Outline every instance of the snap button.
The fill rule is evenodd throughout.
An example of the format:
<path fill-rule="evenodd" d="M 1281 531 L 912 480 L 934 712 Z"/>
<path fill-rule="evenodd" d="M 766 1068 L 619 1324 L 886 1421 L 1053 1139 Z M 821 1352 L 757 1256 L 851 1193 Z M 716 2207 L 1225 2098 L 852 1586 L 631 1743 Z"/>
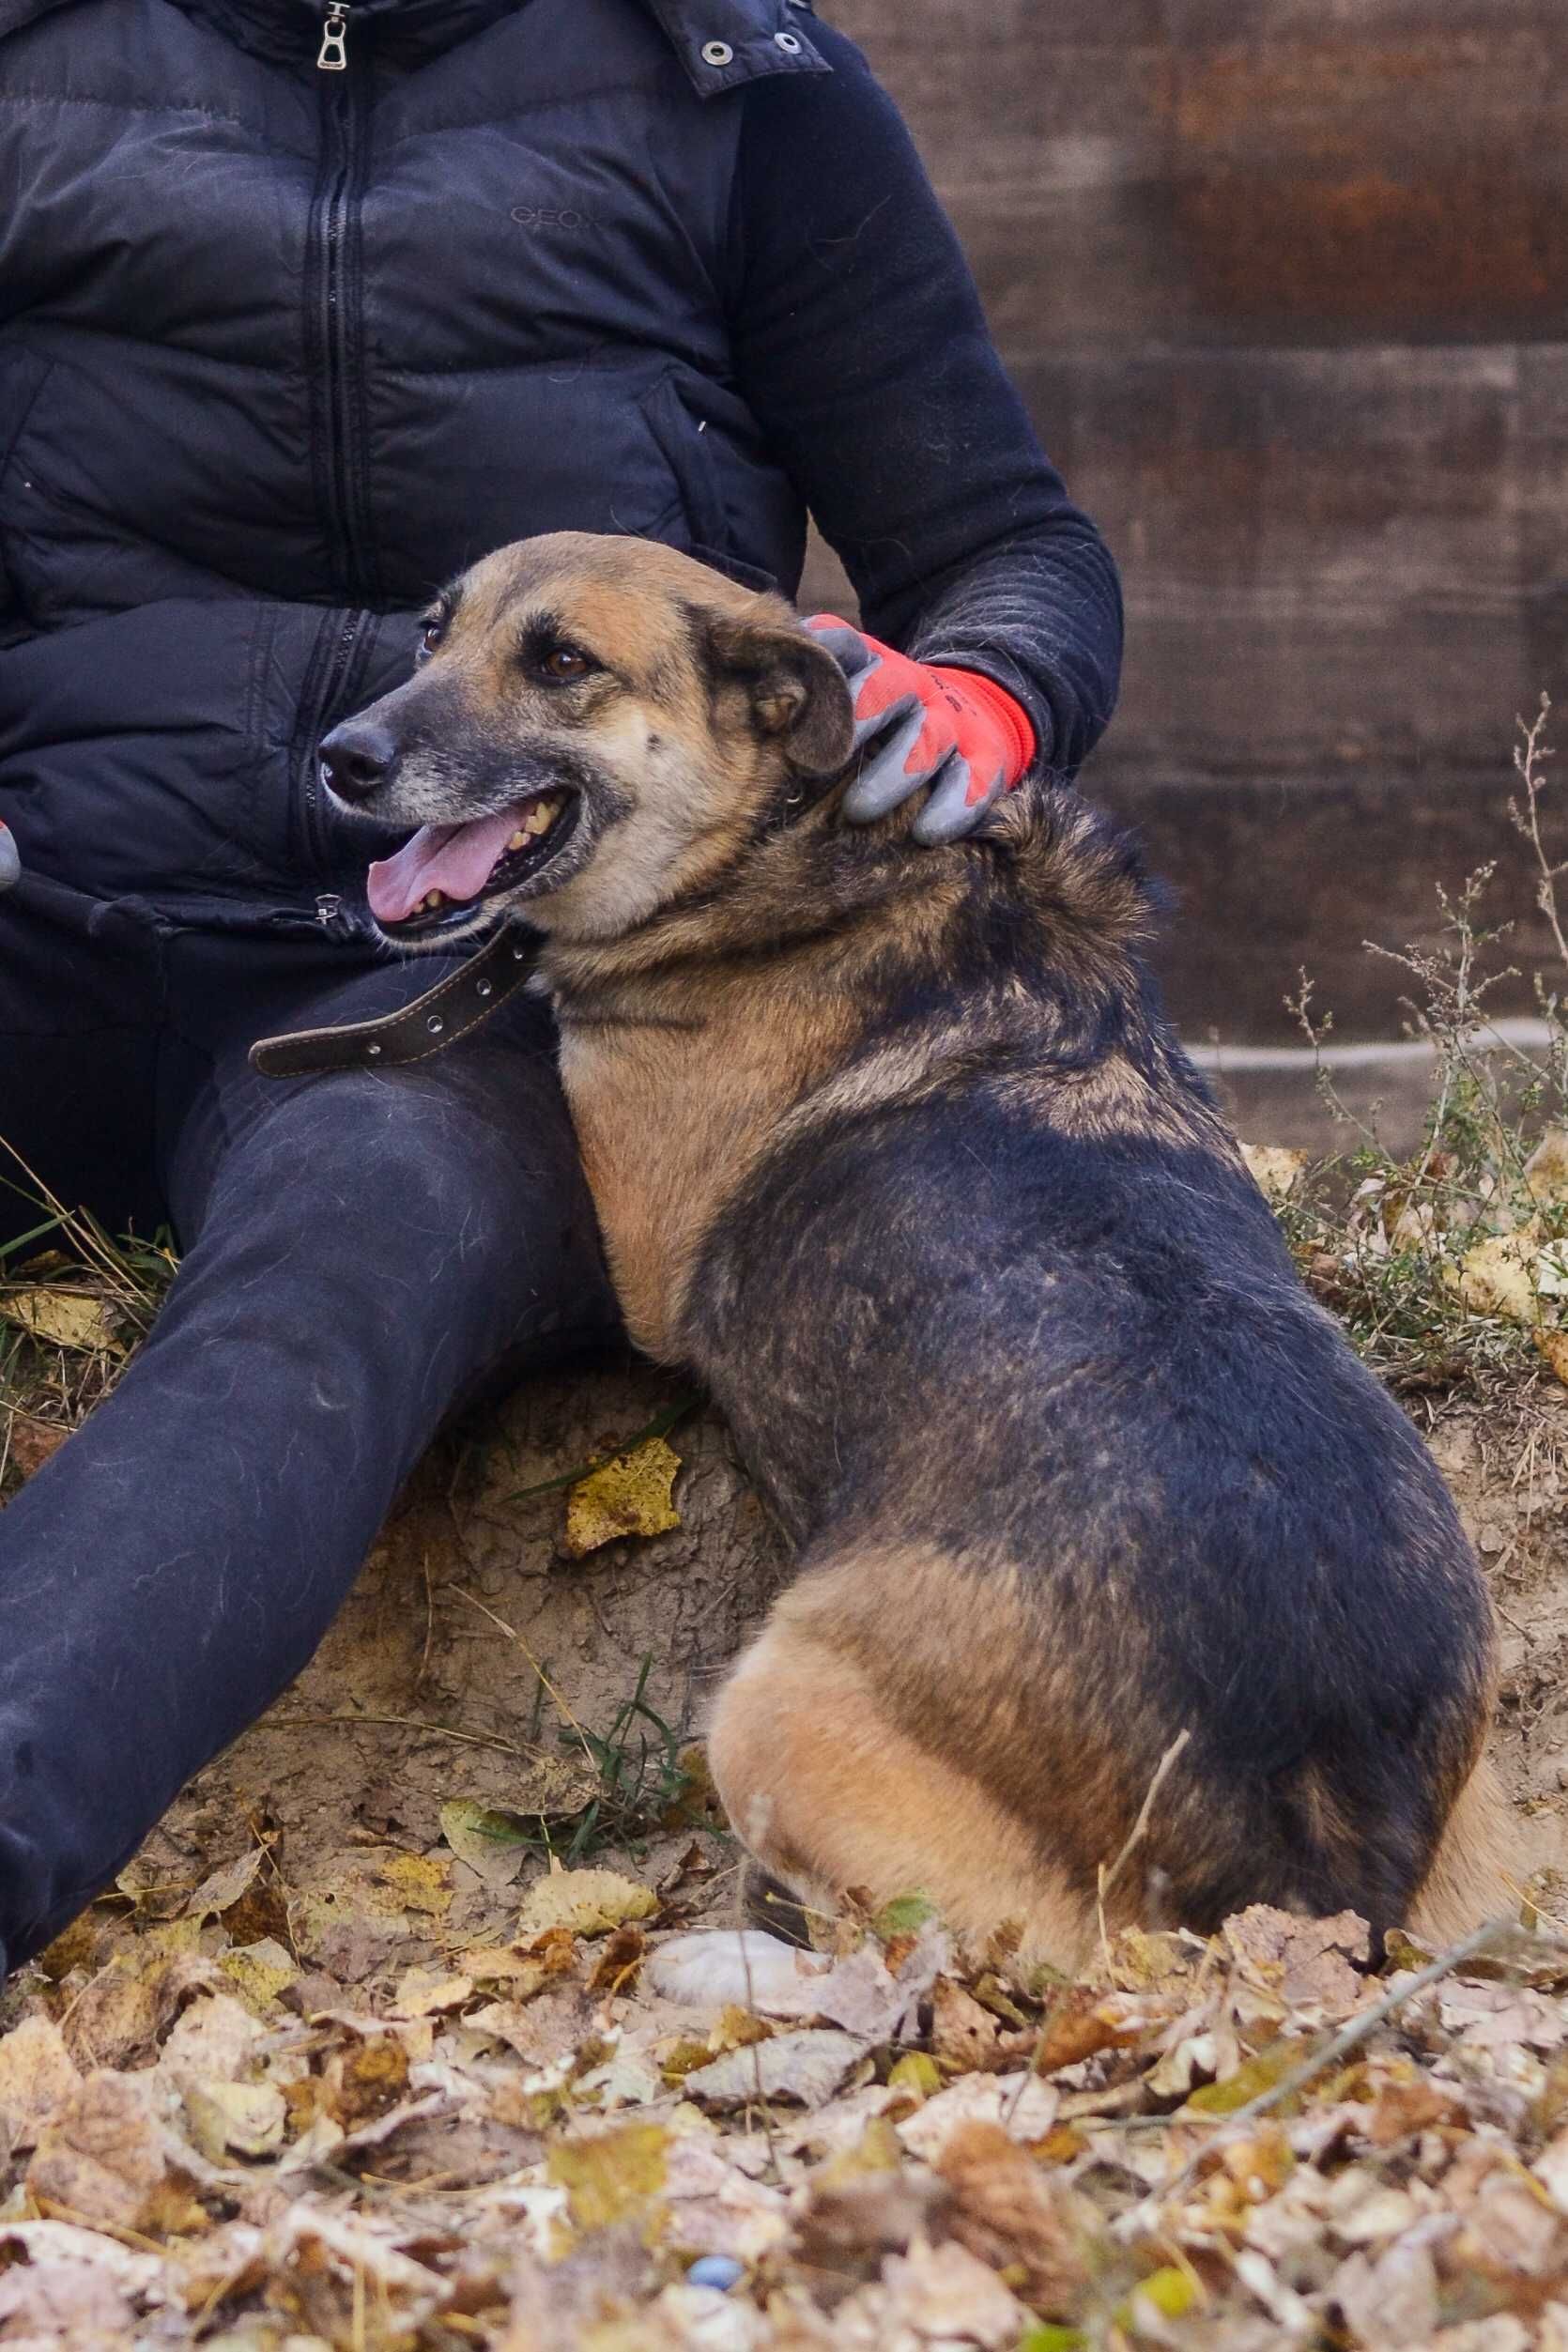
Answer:
<path fill-rule="evenodd" d="M 440 1035 L 444 1029 L 444 1020 L 438 1015 L 433 1014 L 427 1017 L 426 1025 L 428 1032 L 433 1035 Z"/>
<path fill-rule="evenodd" d="M 482 978 L 476 982 L 476 994 L 482 999 L 488 998 L 493 992 L 493 984 L 488 978 Z"/>
<path fill-rule="evenodd" d="M 377 1042 L 372 1041 L 366 1044 L 365 1051 L 368 1058 L 376 1058 L 380 1056 L 383 1047 Z"/>
<path fill-rule="evenodd" d="M 734 54 L 730 45 L 724 41 L 715 39 L 704 43 L 700 53 L 703 62 L 713 68 L 724 68 L 732 63 Z"/>
<path fill-rule="evenodd" d="M 802 43 L 798 37 L 786 31 L 779 31 L 774 35 L 775 44 L 782 51 L 792 54 L 799 54 L 802 49 Z"/>

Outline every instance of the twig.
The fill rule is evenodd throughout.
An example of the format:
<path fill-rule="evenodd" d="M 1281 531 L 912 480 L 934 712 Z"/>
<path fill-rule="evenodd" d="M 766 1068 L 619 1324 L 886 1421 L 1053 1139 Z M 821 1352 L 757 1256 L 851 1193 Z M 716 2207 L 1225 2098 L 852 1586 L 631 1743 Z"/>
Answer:
<path fill-rule="evenodd" d="M 332 1725 L 346 1728 L 376 1726 L 409 1729 L 444 1738 L 460 1744 L 491 1749 L 527 1760 L 530 1751 L 498 1737 L 472 1734 L 421 1719 L 370 1713 L 350 1714 L 315 1714 L 270 1716 L 270 1724 L 284 1728 L 302 1728 Z"/>
<path fill-rule="evenodd" d="M 1537 907 L 1548 919 L 1560 960 L 1568 967 L 1568 943 L 1560 921 L 1555 884 L 1564 867 L 1552 865 L 1543 843 L 1539 822 L 1539 801 L 1543 781 L 1538 772 L 1541 761 L 1551 757 L 1550 747 L 1540 742 L 1551 710 L 1550 698 L 1543 691 L 1536 717 L 1528 727 L 1521 718 L 1516 722 L 1524 736 L 1524 746 L 1515 746 L 1513 761 L 1526 791 L 1526 814 L 1521 818 L 1515 803 L 1510 805 L 1515 826 L 1530 842 L 1538 867 Z"/>
<path fill-rule="evenodd" d="M 1235 2112 L 1231 2121 L 1250 2120 L 1269 2111 L 1357 2048 L 1391 2015 L 1476 1956 L 1516 1924 L 1509 1915 L 1498 1915 L 1438 1956 L 1407 1984 L 1394 1989 L 1369 2010 L 1363 2011 L 1343 2027 L 1315 2059 L 1305 2062 L 1274 2085 Z"/>
<path fill-rule="evenodd" d="M 474 1607 L 522 1651 L 542 1685 L 567 1724 L 579 1740 L 589 1762 L 597 1770 L 597 1764 L 588 1734 L 568 1703 L 553 1683 L 523 1637 L 484 1603 L 465 1588 L 453 1584 L 449 1589 Z"/>
<path fill-rule="evenodd" d="M 1165 1750 L 1155 1770 L 1131 1829 L 1109 1870 L 1099 1866 L 1097 1886 L 1097 1915 L 1101 1954 L 1108 1957 L 1109 1947 L 1104 1906 L 1106 1896 L 1145 1834 L 1156 1799 L 1167 1776 L 1191 1741 L 1191 1730 L 1184 1726 Z M 1003 2119 L 1004 2128 L 1010 2126 L 1029 2082 L 1035 2079 L 1038 2061 L 1049 2032 L 1049 2014 L 1042 2021 L 1026 2068 Z"/>
<path fill-rule="evenodd" d="M 1508 1915 L 1498 1915 L 1489 1920 L 1431 1961 L 1407 1982 L 1397 1986 L 1370 2008 L 1360 2012 L 1312 2057 L 1302 2062 L 1273 2085 L 1228 2115 L 1207 2115 L 1202 2120 L 1234 2126 L 1266 2115 L 1358 2048 L 1391 2016 L 1475 1957 L 1517 1924 Z M 1209 2152 L 1206 2147 L 1198 2150 L 1174 2180 L 1150 2196 L 1150 2205 L 1176 2196 L 1191 2181 Z"/>
<path fill-rule="evenodd" d="M 756 2098 L 774 2177 L 781 2187 L 785 2184 L 774 2135 L 773 2122 L 762 2081 L 759 2042 L 750 2043 Z M 746 1985 L 747 2010 L 753 2018 L 759 2015 L 756 2006 L 750 1957 L 746 1940 L 747 1930 L 744 1923 L 739 1930 L 742 1962 Z M 745 1888 L 743 1880 L 738 1893 Z"/>
<path fill-rule="evenodd" d="M 1184 1727 L 1165 1750 L 1157 1766 L 1132 1827 L 1117 1856 L 1107 1871 L 1102 1865 L 1098 1875 L 1097 1906 L 1099 1937 L 1102 1950 L 1107 1948 L 1105 1899 L 1145 1834 L 1156 1799 L 1170 1772 L 1191 1740 L 1191 1729 Z"/>

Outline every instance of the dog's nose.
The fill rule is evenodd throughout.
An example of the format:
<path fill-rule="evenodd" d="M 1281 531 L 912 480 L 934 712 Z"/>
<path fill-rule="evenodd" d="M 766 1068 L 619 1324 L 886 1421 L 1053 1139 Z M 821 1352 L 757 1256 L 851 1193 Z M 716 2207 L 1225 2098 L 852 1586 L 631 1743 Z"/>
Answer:
<path fill-rule="evenodd" d="M 323 780 L 333 792 L 346 802 L 365 800 L 389 779 L 397 758 L 397 744 L 388 728 L 369 721 L 350 719 L 338 725 L 323 739 L 318 751 Z"/>

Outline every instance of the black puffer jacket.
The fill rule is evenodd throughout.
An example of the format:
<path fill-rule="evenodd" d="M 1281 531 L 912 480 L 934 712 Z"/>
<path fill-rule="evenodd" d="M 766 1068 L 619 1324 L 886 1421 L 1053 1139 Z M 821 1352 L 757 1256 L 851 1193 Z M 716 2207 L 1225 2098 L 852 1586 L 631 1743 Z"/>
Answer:
<path fill-rule="evenodd" d="M 1110 559 L 1038 449 L 988 344 L 972 285 L 897 117 L 853 48 L 792 0 L 360 0 L 331 14 L 310 0 L 0 0 L 0 805 L 31 869 L 99 895 L 147 899 L 188 922 L 249 925 L 349 922 L 369 847 L 363 828 L 339 829 L 317 799 L 313 746 L 334 718 L 380 692 L 408 659 L 412 615 L 444 576 L 496 543 L 560 526 L 651 534 L 797 583 L 807 503 L 844 555 L 872 626 L 919 653 L 986 669 L 1027 702 L 1048 757 L 1070 770 L 1102 726 L 1115 689 L 1120 615 Z"/>

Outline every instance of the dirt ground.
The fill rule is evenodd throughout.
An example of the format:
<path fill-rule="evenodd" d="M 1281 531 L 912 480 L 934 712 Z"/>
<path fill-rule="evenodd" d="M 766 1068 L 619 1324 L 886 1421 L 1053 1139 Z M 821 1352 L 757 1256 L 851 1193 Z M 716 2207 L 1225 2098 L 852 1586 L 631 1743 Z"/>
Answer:
<path fill-rule="evenodd" d="M 602 1734 L 645 1673 L 646 1700 L 683 1741 L 700 1730 L 705 1701 L 785 1574 L 781 1550 L 716 1415 L 694 1407 L 669 1435 L 682 1465 L 673 1490 L 682 1526 L 653 1537 L 625 1537 L 577 1561 L 564 1548 L 563 1476 L 617 1449 L 681 1404 L 680 1384 L 647 1366 L 529 1384 L 464 1443 L 447 1443 L 422 1468 L 317 1658 L 266 1718 L 192 1785 L 146 1850 L 150 1868 L 199 1878 L 248 1840 L 247 1822 L 267 1822 L 293 1878 L 319 1882 L 348 1845 L 391 1826 L 410 1846 L 436 1842 L 440 1806 L 459 1798 L 526 1812 L 530 1770 L 506 1745 L 549 1751 L 568 1742 L 573 1721 Z M 1417 1411 L 1487 1571 L 1499 1612 L 1502 1670 L 1495 1755 L 1521 1817 L 1524 1860 L 1551 1878 L 1539 1889 L 1545 1903 L 1560 1880 L 1568 1917 L 1568 1396 L 1545 1378 L 1528 1398 L 1489 1409 L 1469 1404 Z"/>
<path fill-rule="evenodd" d="M 1376 1972 L 1358 1920 L 1299 1921 L 1256 1906 L 1210 1939 L 1129 1930 L 1072 1982 L 1018 1968 L 1007 1936 L 961 1963 L 919 1903 L 839 1922 L 821 1954 L 693 1991 L 684 1937 L 738 1920 L 739 1862 L 688 1745 L 713 1685 L 782 1576 L 780 1550 L 716 1417 L 642 1366 L 531 1384 L 423 1464 L 317 1659 L 264 1720 L 191 1786 L 113 1892 L 0 1997 L 0 2352 L 1133 2352 L 1142 2344 L 1316 2352 L 1568 2352 L 1568 1397 L 1544 1379 L 1499 1403 L 1420 1408 L 1494 1585 L 1504 1642 L 1497 1756 L 1519 1812 L 1540 1923 L 1435 1958 L 1396 1938 Z M 585 1468 L 657 1435 L 674 1453 L 673 1525 L 576 1555 L 569 1499 Z M 597 1805 L 592 1852 L 572 1849 Z"/>
<path fill-rule="evenodd" d="M 1006 1935 L 962 1962 L 917 1902 L 840 1921 L 821 1953 L 693 1990 L 685 1937 L 738 1920 L 738 1858 L 685 1745 L 715 1683 L 784 1574 L 779 1549 L 717 1419 L 652 1368 L 537 1382 L 427 1458 L 311 1670 L 179 1800 L 115 1890 L 0 1997 L 0 2352 L 1130 2352 L 1146 2344 L 1213 2352 L 1568 2352 L 1568 1399 L 1545 1383 L 1499 1406 L 1434 1407 L 1427 1433 L 1493 1580 L 1505 1646 L 1497 1752 L 1525 1834 L 1540 1925 L 1433 1957 L 1395 1937 L 1378 1972 L 1353 1914 L 1314 1923 L 1253 1907 L 1211 1940 L 1129 1930 L 1072 1982 L 1019 1969 Z M 568 1499 L 585 1468 L 657 1433 L 673 1448 L 672 1526 L 577 1554 Z M 619 1793 L 591 1854 L 563 1851 L 593 1786 Z"/>
<path fill-rule="evenodd" d="M 716 1416 L 694 1407 L 669 1435 L 681 1463 L 673 1496 L 682 1525 L 667 1533 L 614 1541 L 579 1561 L 565 1551 L 565 1479 L 664 1420 L 685 1393 L 671 1376 L 637 1365 L 528 1384 L 484 1422 L 438 1448 L 417 1475 L 317 1657 L 269 1714 L 191 1786 L 145 1851 L 148 1867 L 202 1874 L 246 1840 L 248 1821 L 266 1822 L 292 1878 L 319 1882 L 349 1843 L 392 1827 L 402 1843 L 429 1846 L 440 1837 L 439 1807 L 459 1799 L 528 1813 L 535 1766 L 508 1748 L 552 1756 L 572 1750 L 575 1725 L 605 1735 L 642 1678 L 646 1704 L 682 1740 L 700 1725 L 704 1698 L 760 1616 L 782 1574 L 782 1553 Z"/>

